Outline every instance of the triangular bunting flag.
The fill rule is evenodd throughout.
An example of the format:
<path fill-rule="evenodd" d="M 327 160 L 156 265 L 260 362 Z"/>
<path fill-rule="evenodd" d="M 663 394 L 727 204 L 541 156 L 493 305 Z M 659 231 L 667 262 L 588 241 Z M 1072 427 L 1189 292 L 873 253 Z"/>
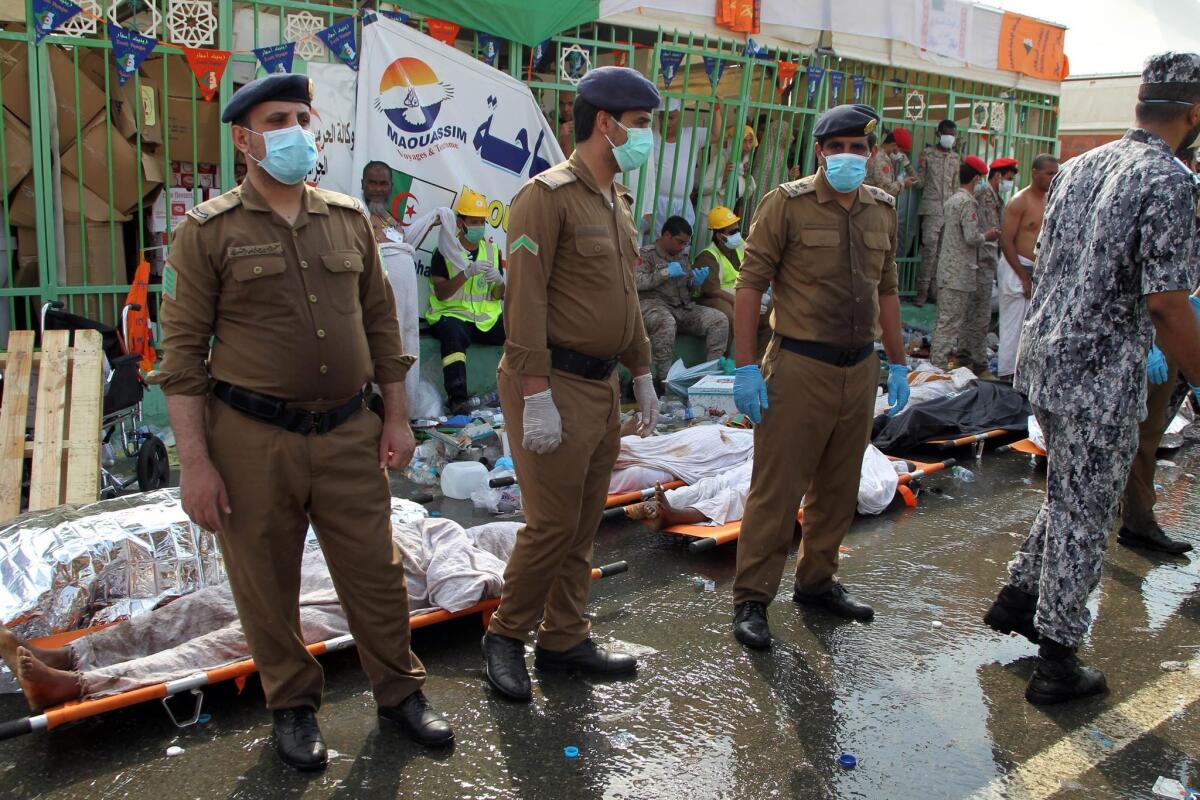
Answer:
<path fill-rule="evenodd" d="M 809 66 L 807 69 L 807 103 L 811 106 L 815 99 L 824 73 L 824 69 L 817 66 Z"/>
<path fill-rule="evenodd" d="M 484 33 L 477 33 L 479 58 L 490 66 L 495 66 L 498 58 L 503 47 L 504 39 L 498 36 Z"/>
<path fill-rule="evenodd" d="M 335 54 L 352 69 L 357 71 L 359 67 L 359 54 L 356 47 L 355 26 L 355 17 L 346 17 L 330 26 L 315 33 L 325 44 L 328 49 Z"/>
<path fill-rule="evenodd" d="M 716 57 L 704 56 L 705 71 L 709 78 L 710 82 L 714 88 L 718 84 L 726 66 L 725 62 Z"/>
<path fill-rule="evenodd" d="M 684 57 L 684 53 L 675 51 L 664 50 L 660 50 L 660 72 L 665 88 L 670 88 Z"/>
<path fill-rule="evenodd" d="M 777 62 L 777 78 L 779 87 L 782 91 L 786 91 L 792 84 L 797 71 L 798 65 L 792 62 L 784 61 Z"/>
<path fill-rule="evenodd" d="M 219 91 L 219 85 L 231 55 L 231 51 L 183 47 L 185 57 L 196 78 L 197 82 L 206 101 L 212 101 Z"/>
<path fill-rule="evenodd" d="M 830 97 L 829 99 L 830 105 L 838 105 L 841 101 L 841 94 L 844 76 L 844 72 L 831 70 L 827 73 L 830 80 Z"/>
<path fill-rule="evenodd" d="M 106 27 L 112 46 L 113 55 L 118 72 L 119 85 L 124 85 L 129 77 L 133 75 L 157 45 L 156 39 L 126 29 L 115 23 L 109 22 Z"/>
<path fill-rule="evenodd" d="M 283 44 L 255 49 L 254 52 L 263 68 L 268 74 L 281 73 L 291 73 L 295 50 L 295 42 L 289 42 Z"/>
<path fill-rule="evenodd" d="M 34 21 L 35 44 L 40 43 L 43 38 L 56 28 L 64 24 L 82 11 L 80 7 L 69 0 L 33 0 L 32 10 Z"/>
<path fill-rule="evenodd" d="M 850 77 L 853 89 L 853 102 L 857 104 L 862 102 L 865 88 L 865 76 L 855 75 Z"/>
<path fill-rule="evenodd" d="M 443 20 L 432 18 L 427 19 L 428 32 L 431 37 L 448 45 L 452 46 L 460 30 L 459 24 Z"/>

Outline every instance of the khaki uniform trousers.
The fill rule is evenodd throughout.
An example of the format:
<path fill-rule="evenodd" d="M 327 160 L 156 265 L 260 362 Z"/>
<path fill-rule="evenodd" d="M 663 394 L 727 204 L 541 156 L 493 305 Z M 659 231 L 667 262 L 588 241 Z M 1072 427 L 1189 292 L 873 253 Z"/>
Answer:
<path fill-rule="evenodd" d="M 753 474 L 737 549 L 737 571 L 734 589 L 734 603 L 749 601 L 771 602 L 776 595 L 795 528 L 796 512 L 804 499 L 804 523 L 795 576 L 795 589 L 807 593 L 820 593 L 832 588 L 838 564 L 839 547 L 855 516 L 863 455 L 870 439 L 874 401 L 879 379 L 879 359 L 873 355 L 851 368 L 838 367 L 781 349 L 778 340 L 773 340 L 763 363 L 770 404 L 755 432 Z"/>
<path fill-rule="evenodd" d="M 500 603 L 489 624 L 489 632 L 526 641 L 536 626 L 538 646 L 551 651 L 565 651 L 589 638 L 590 623 L 584 615 L 590 589 L 593 541 L 603 514 L 612 470 L 619 452 L 620 430 L 618 377 L 615 373 L 606 381 L 592 380 L 554 370 L 549 377 L 553 398 L 562 420 L 563 439 L 556 451 L 537 455 L 522 447 L 524 398 L 519 376 L 508 371 L 502 361 L 497 383 L 517 478 L 521 488 L 526 524 L 519 532 L 506 569 Z"/>
<path fill-rule="evenodd" d="M 1158 448 L 1166 428 L 1178 407 L 1178 394 L 1179 375 L 1175 362 L 1167 358 L 1168 378 L 1164 384 L 1147 383 L 1147 416 L 1139 425 L 1139 441 L 1128 480 L 1122 496 L 1120 510 L 1121 526 L 1137 532 L 1148 532 L 1158 524 L 1153 510 L 1156 501 L 1155 480 Z"/>
<path fill-rule="evenodd" d="M 379 706 L 393 706 L 423 686 L 425 669 L 410 649 L 409 609 L 402 555 L 391 536 L 390 488 L 377 463 L 381 419 L 364 409 L 329 434 L 306 436 L 261 423 L 211 397 L 208 406 L 208 440 L 211 459 L 226 485 L 232 511 L 219 538 L 235 603 L 251 653 L 259 670 L 268 708 L 321 707 L 323 671 L 302 640 L 299 618 L 300 566 L 309 522 L 315 530 L 362 663 Z"/>
<path fill-rule="evenodd" d="M 935 297 L 939 291 L 936 280 L 937 264 L 940 248 L 940 242 L 944 226 L 944 216 L 940 214 L 921 214 L 921 241 L 919 250 L 920 262 L 917 299 L 922 302 Z"/>

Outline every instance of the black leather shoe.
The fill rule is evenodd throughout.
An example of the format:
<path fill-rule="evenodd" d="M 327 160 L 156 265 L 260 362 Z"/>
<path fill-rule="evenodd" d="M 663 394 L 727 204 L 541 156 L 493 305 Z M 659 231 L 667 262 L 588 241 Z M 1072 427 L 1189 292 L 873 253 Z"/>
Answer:
<path fill-rule="evenodd" d="M 1106 678 L 1101 671 L 1083 665 L 1078 659 L 1073 649 L 1065 647 L 1049 640 L 1043 640 L 1039 650 L 1039 659 L 1025 693 L 1026 700 L 1035 705 L 1049 705 L 1101 694 L 1107 691 Z"/>
<path fill-rule="evenodd" d="M 1118 535 L 1118 542 L 1128 547 L 1151 550 L 1176 555 L 1184 554 L 1191 551 L 1193 547 L 1190 543 L 1171 538 L 1155 523 L 1151 529 L 1140 531 L 1135 531 L 1126 527 L 1121 528 Z"/>
<path fill-rule="evenodd" d="M 527 701 L 532 697 L 531 682 L 525 662 L 525 646 L 523 641 L 487 632 L 482 639 L 482 647 L 485 664 L 485 676 L 492 687 L 503 696 L 516 700 Z"/>
<path fill-rule="evenodd" d="M 794 591 L 793 598 L 794 602 L 801 604 L 819 608 L 841 617 L 866 622 L 871 621 L 874 616 L 874 611 L 870 606 L 856 601 L 840 583 L 835 583 L 832 588 L 823 593 L 815 594 L 804 593 L 798 590 Z"/>
<path fill-rule="evenodd" d="M 573 671 L 601 675 L 618 675 L 634 672 L 637 667 L 637 661 L 635 657 L 625 654 L 611 652 L 601 647 L 589 638 L 565 651 L 553 651 L 535 647 L 534 667 L 543 671 Z"/>
<path fill-rule="evenodd" d="M 768 625 L 766 604 L 758 601 L 746 601 L 736 604 L 733 620 L 734 637 L 743 645 L 755 649 L 766 649 L 770 647 L 772 637 Z"/>
<path fill-rule="evenodd" d="M 407 697 L 397 705 L 377 708 L 379 716 L 400 724 L 412 740 L 422 745 L 433 747 L 450 745 L 454 739 L 452 727 L 442 715 L 431 707 L 426 697 L 418 690 Z"/>
<path fill-rule="evenodd" d="M 983 618 L 983 622 L 994 630 L 1006 634 L 1016 633 L 1037 644 L 1040 638 L 1034 624 L 1034 619 L 1037 603 L 1037 596 L 1025 592 L 1010 585 L 1006 585 L 1002 588 L 994 602 Z"/>
<path fill-rule="evenodd" d="M 327 750 L 317 722 L 315 712 L 308 708 L 287 708 L 273 711 L 275 744 L 278 753 L 283 761 L 294 768 L 304 771 L 323 769 L 327 763 Z"/>

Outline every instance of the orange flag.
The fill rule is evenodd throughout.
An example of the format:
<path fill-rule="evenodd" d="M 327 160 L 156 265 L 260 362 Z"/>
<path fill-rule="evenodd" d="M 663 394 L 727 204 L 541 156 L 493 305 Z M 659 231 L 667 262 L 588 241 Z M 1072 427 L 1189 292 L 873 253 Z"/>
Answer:
<path fill-rule="evenodd" d="M 448 21 L 432 18 L 427 18 L 428 34 L 432 37 L 448 45 L 453 46 L 455 40 L 460 30 L 460 25 Z"/>
<path fill-rule="evenodd" d="M 1065 29 L 1032 18 L 1004 11 L 1001 23 L 997 65 L 999 69 L 1010 70 L 1045 80 L 1060 81 L 1067 77 L 1068 69 L 1064 48 Z"/>
<path fill-rule="evenodd" d="M 140 368 L 144 373 L 151 370 L 157 358 L 156 350 L 151 343 L 149 324 L 148 297 L 148 287 L 150 272 L 150 264 L 143 258 L 138 265 L 131 288 L 125 300 L 125 305 L 139 305 L 139 309 L 129 311 L 127 317 L 128 338 L 125 344 L 127 352 L 141 354 Z"/>
<path fill-rule="evenodd" d="M 195 76 L 199 87 L 206 101 L 212 101 L 218 92 L 220 82 L 231 55 L 231 51 L 192 48 L 184 47 L 185 57 Z"/>

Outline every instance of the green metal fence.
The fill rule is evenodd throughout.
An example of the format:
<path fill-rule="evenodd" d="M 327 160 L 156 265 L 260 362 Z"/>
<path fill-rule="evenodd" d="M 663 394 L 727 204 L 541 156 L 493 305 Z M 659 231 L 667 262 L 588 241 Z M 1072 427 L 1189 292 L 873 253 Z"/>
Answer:
<path fill-rule="evenodd" d="M 189 3 L 192 42 L 235 52 L 214 100 L 206 103 L 178 46 L 160 45 L 127 85 L 119 85 L 103 23 L 81 16 L 69 32 L 56 32 L 35 46 L 31 32 L 0 29 L 0 205 L 7 229 L 0 292 L 0 337 L 12 328 L 32 327 L 41 302 L 60 298 L 76 313 L 114 323 L 141 255 L 159 269 L 186 195 L 193 204 L 234 185 L 241 172 L 218 112 L 237 84 L 250 78 L 258 67 L 251 49 L 291 40 L 355 13 L 354 1 L 250 0 Z M 1022 163 L 1021 185 L 1035 154 L 1056 149 L 1057 107 L 1053 97 L 800 51 L 776 50 L 746 55 L 743 42 L 678 32 L 636 30 L 595 23 L 556 36 L 536 65 L 531 48 L 510 41 L 497 56 L 496 66 L 529 84 L 569 152 L 572 137 L 563 115 L 586 68 L 617 62 L 635 67 L 657 82 L 671 107 L 656 118 L 655 161 L 627 179 L 637 193 L 637 209 L 648 241 L 667 213 L 681 213 L 695 221 L 694 253 L 707 244 L 706 211 L 723 204 L 742 214 L 746 228 L 762 195 L 786 178 L 814 171 L 811 128 L 820 111 L 852 98 L 852 75 L 863 76 L 865 101 L 881 111 L 885 129 L 902 126 L 914 132 L 913 165 L 941 118 L 957 120 L 963 153 L 1012 156 Z M 119 0 L 114 9 L 117 22 L 167 42 L 176 39 L 180 0 Z M 901 247 L 902 292 L 915 288 L 915 190 L 906 190 L 899 203 L 906 238 Z M 662 51 L 679 52 L 683 59 L 669 88 L 658 74 Z M 821 66 L 826 76 L 811 99 L 806 74 L 807 66 Z M 791 88 L 780 87 L 779 61 L 797 64 Z M 477 35 L 464 29 L 457 45 L 479 55 Z M 830 69 L 845 74 L 839 95 L 831 96 Z M 335 60 L 321 45 L 306 53 L 319 62 Z M 107 3 L 85 0 L 84 4 L 108 14 Z M 298 53 L 293 68 L 302 73 L 309 62 Z M 710 80 L 704 58 L 720 62 Z"/>

